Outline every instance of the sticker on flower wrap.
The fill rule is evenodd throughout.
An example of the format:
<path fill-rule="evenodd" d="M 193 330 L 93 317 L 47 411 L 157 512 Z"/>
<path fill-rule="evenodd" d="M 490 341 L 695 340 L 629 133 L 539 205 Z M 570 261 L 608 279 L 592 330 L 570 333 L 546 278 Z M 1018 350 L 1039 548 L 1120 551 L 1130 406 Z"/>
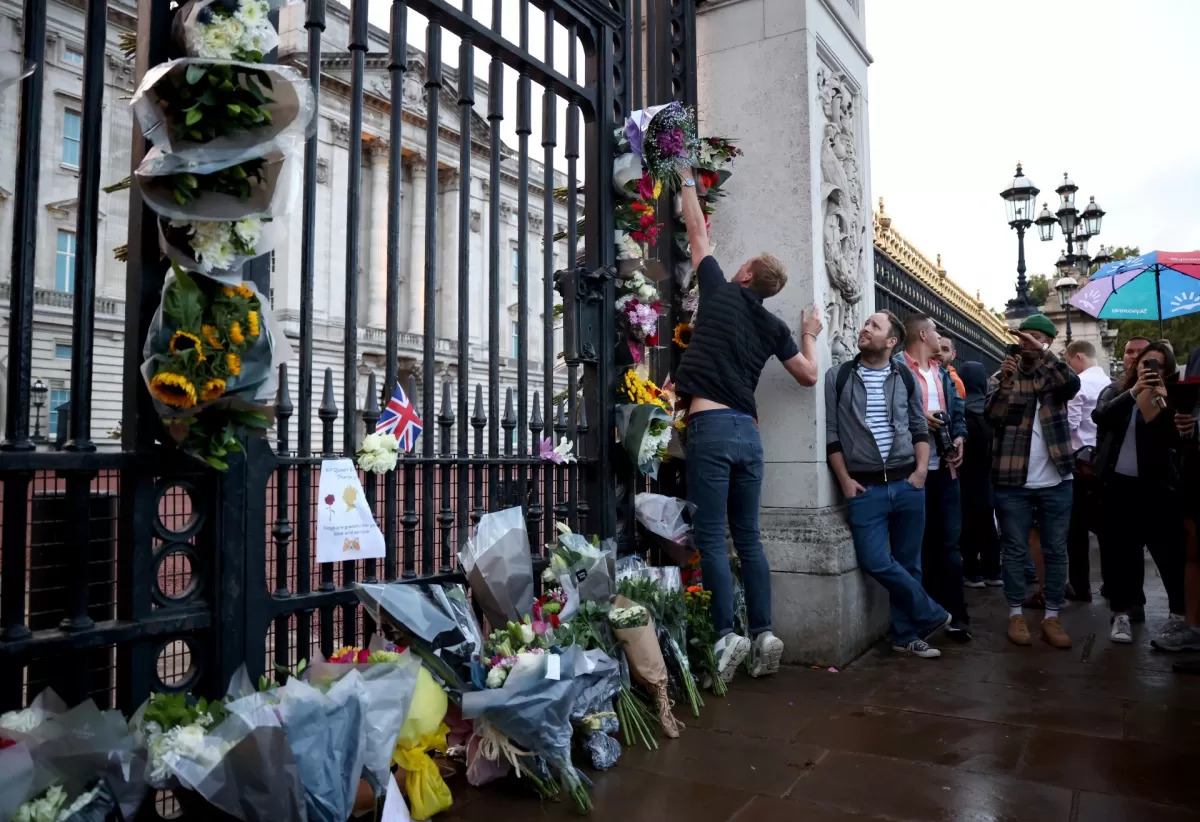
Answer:
<path fill-rule="evenodd" d="M 322 563 L 371 558 L 383 558 L 385 554 L 384 539 L 364 494 L 357 469 L 351 459 L 322 460 L 318 494 L 318 499 L 322 505 L 317 520 L 317 562 Z"/>

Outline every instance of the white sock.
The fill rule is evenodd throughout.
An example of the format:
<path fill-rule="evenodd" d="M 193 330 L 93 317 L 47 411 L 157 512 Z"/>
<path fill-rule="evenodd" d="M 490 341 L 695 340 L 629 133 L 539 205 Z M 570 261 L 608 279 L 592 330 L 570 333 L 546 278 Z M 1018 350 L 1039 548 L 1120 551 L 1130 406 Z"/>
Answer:
<path fill-rule="evenodd" d="M 1010 606 L 1010 617 L 1015 616 L 1023 616 L 1023 610 L 1022 606 Z"/>
<path fill-rule="evenodd" d="M 1059 613 L 1057 609 L 1050 609 L 1045 609 L 1045 614 L 1044 619 L 1057 618 Z"/>

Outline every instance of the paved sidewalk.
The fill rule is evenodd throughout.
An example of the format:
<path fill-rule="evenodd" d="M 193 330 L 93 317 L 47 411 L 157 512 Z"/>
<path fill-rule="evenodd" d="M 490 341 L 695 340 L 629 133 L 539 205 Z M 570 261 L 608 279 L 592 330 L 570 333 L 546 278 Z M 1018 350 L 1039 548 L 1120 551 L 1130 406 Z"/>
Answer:
<path fill-rule="evenodd" d="M 1070 651 L 1058 651 L 1039 641 L 1031 648 L 1012 647 L 1004 637 L 1008 613 L 1000 590 L 968 591 L 976 640 L 964 647 L 941 641 L 944 657 L 934 661 L 901 658 L 881 646 L 841 672 L 789 668 L 768 681 L 739 677 L 726 700 L 709 699 L 701 720 L 690 720 L 680 740 L 664 742 L 656 754 L 628 748 L 614 770 L 596 776 L 594 820 L 718 822 L 736 819 L 751 822 L 871 822 L 875 820 L 1006 822 L 1177 822 L 1200 819 L 1200 677 L 1171 673 L 1172 656 L 1151 651 L 1147 642 L 1167 613 L 1161 584 L 1151 564 L 1147 564 L 1148 623 L 1137 628 L 1135 646 L 1111 645 L 1105 601 L 1070 606 L 1062 621 L 1075 641 Z M 474 792 L 455 779 L 456 807 L 441 819 L 467 822 L 574 818 L 568 806 L 548 804 L 492 786 Z M 1030 630 L 1037 631 L 1041 612 L 1031 612 Z"/>

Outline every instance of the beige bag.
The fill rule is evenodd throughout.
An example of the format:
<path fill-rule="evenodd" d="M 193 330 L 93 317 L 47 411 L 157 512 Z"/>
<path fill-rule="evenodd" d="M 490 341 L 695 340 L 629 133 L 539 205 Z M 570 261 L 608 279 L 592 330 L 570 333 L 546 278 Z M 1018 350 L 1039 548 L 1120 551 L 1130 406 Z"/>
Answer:
<path fill-rule="evenodd" d="M 635 628 L 614 628 L 614 633 L 626 655 L 632 679 L 646 687 L 653 693 L 660 723 L 668 737 L 677 738 L 684 725 L 673 716 L 668 695 L 668 677 L 667 668 L 658 641 L 652 616 L 646 626 Z M 614 608 L 628 608 L 638 604 L 618 594 L 614 602 Z"/>

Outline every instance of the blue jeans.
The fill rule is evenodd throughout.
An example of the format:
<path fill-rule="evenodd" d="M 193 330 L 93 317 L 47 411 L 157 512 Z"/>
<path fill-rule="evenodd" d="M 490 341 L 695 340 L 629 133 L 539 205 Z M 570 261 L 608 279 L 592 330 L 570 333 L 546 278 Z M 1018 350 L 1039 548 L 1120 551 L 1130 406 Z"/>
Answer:
<path fill-rule="evenodd" d="M 712 594 L 712 616 L 718 637 L 733 632 L 734 608 L 733 585 L 726 544 L 726 517 L 740 563 L 747 608 L 748 629 L 753 637 L 771 629 L 770 573 L 759 536 L 758 520 L 764 469 L 764 454 L 756 421 L 744 413 L 723 409 L 692 414 L 689 420 L 686 453 L 688 500 L 697 507 L 692 519 L 695 545 L 700 554 L 703 584 Z"/>
<path fill-rule="evenodd" d="M 889 595 L 893 641 L 899 645 L 907 644 L 945 621 L 947 612 L 927 594 L 921 584 L 921 555 L 925 516 L 925 491 L 912 486 L 905 478 L 887 483 L 867 486 L 865 491 L 847 501 L 849 522 L 860 567 L 886 589 Z"/>
<path fill-rule="evenodd" d="M 1019 607 L 1025 599 L 1030 530 L 1036 521 L 1040 536 L 1044 568 L 1044 592 L 1046 607 L 1055 611 L 1064 606 L 1068 568 L 1067 547 L 1073 498 L 1073 482 L 1065 481 L 1054 487 L 1039 489 L 1015 488 L 999 488 L 995 490 L 997 513 L 999 519 L 1003 577 L 1005 595 L 1010 607 Z"/>

